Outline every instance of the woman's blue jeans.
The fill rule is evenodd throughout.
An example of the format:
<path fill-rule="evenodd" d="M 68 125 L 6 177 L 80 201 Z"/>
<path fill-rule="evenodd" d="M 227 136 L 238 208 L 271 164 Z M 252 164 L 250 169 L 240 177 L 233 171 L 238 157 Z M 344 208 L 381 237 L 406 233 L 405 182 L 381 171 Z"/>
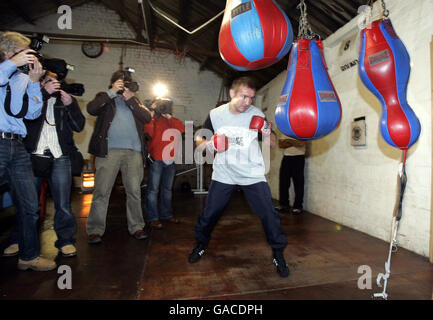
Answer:
<path fill-rule="evenodd" d="M 172 203 L 172 189 L 176 168 L 175 163 L 167 164 L 159 160 L 155 160 L 148 168 L 148 177 L 146 199 L 146 221 L 149 222 L 154 220 L 163 219 L 161 220 L 167 219 L 173 216 Z M 160 199 L 160 213 L 158 216 L 158 194 Z"/>

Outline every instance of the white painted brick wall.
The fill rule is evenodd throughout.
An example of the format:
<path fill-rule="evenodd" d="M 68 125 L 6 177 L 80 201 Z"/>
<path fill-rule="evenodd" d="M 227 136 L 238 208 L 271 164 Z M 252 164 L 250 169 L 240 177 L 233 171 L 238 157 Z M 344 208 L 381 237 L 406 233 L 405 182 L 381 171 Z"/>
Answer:
<path fill-rule="evenodd" d="M 135 77 L 140 85 L 139 98 L 143 100 L 153 98 L 152 88 L 155 83 L 162 82 L 166 84 L 170 95 L 174 100 L 174 110 L 185 111 L 174 115 L 184 121 L 189 120 L 194 121 L 194 125 L 202 125 L 210 109 L 215 106 L 218 100 L 222 79 L 213 72 L 205 71 L 199 71 L 199 64 L 189 58 L 181 59 L 167 50 L 158 50 L 151 51 L 141 46 L 127 46 L 123 61 L 124 67 L 130 66 L 136 69 Z M 89 158 L 87 151 L 96 118 L 87 114 L 86 109 L 87 103 L 92 100 L 97 92 L 107 90 L 112 73 L 118 70 L 122 46 L 115 44 L 107 44 L 105 52 L 99 57 L 95 59 L 87 58 L 81 51 L 81 42 L 66 42 L 53 41 L 44 47 L 42 53 L 47 56 L 62 58 L 71 64 L 75 66 L 75 70 L 68 74 L 68 82 L 79 82 L 84 84 L 86 91 L 84 95 L 78 98 L 81 109 L 86 116 L 87 120 L 85 128 L 81 133 L 75 135 L 75 141 L 85 157 Z M 72 9 L 72 30 L 58 30 L 57 21 L 60 16 L 57 12 L 37 21 L 35 26 L 26 24 L 14 26 L 15 30 L 36 32 L 59 33 L 100 37 L 121 38 L 134 38 L 134 34 L 115 12 L 95 3 L 90 3 Z"/>
<path fill-rule="evenodd" d="M 401 152 L 385 143 L 379 132 L 379 118 L 382 111 L 380 103 L 365 87 L 360 80 L 357 66 L 343 72 L 333 72 L 331 78 L 341 100 L 343 112 L 340 126 L 326 137 L 311 142 L 310 153 L 306 163 L 305 206 L 307 210 L 331 220 L 389 242 L 391 224 L 397 189 L 397 175 Z M 408 103 L 421 121 L 422 131 L 418 142 L 409 149 L 406 170 L 408 178 L 403 205 L 403 217 L 400 224 L 398 239 L 401 246 L 424 256 L 428 256 L 429 250 L 430 229 L 432 152 L 431 147 L 432 124 L 431 119 L 431 86 L 430 43 L 433 32 L 433 22 L 427 13 L 433 12 L 433 1 L 429 0 L 406 1 L 402 0 L 386 1 L 394 28 L 406 47 L 411 58 L 411 72 L 407 94 Z M 259 91 L 259 95 L 268 90 L 267 98 L 262 107 L 268 108 L 267 117 L 273 120 L 275 108 L 286 78 L 285 71 Z M 367 148 L 356 149 L 350 145 L 350 124 L 353 118 L 366 115 L 367 133 Z M 357 28 L 357 17 L 324 41 L 327 64 L 331 71 L 338 52 L 339 44 L 333 48 L 329 46 L 340 38 L 345 39 L 345 34 L 354 27 Z M 282 155 L 281 149 L 273 149 L 271 160 L 271 171 L 268 176 L 273 197 L 278 199 L 279 168 Z M 376 1 L 375 12 L 378 11 L 380 3 Z M 291 201 L 293 201 L 293 190 L 291 190 Z"/>

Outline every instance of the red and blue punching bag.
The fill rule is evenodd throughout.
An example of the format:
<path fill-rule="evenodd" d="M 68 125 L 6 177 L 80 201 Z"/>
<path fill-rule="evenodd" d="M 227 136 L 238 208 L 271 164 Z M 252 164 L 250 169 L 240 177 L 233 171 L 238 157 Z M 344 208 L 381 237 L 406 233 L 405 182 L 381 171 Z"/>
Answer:
<path fill-rule="evenodd" d="M 327 72 L 326 64 L 323 54 L 323 46 L 321 40 L 310 40 L 305 38 L 301 38 L 294 43 L 288 63 L 287 76 L 275 113 L 275 121 L 280 131 L 284 134 L 290 137 L 301 140 L 310 140 L 320 138 L 326 135 L 335 129 L 340 123 L 342 111 L 339 99 Z"/>
<path fill-rule="evenodd" d="M 380 129 L 382 136 L 386 142 L 392 146 L 404 150 L 410 147 L 418 139 L 421 127 L 418 119 L 413 111 L 408 104 L 406 98 L 406 93 L 410 70 L 410 59 L 407 51 L 404 45 L 395 32 L 389 19 L 382 19 L 373 22 L 370 26 L 361 31 L 361 41 L 359 65 L 359 74 L 362 81 L 367 88 L 380 100 L 382 107 L 382 113 L 380 121 Z"/>
<path fill-rule="evenodd" d="M 292 44 L 293 38 L 293 33 L 290 21 L 286 15 L 276 3 L 274 0 L 227 0 L 226 7 L 219 35 L 219 49 L 221 57 L 228 65 L 237 70 L 244 71 L 261 69 L 269 66 L 277 62 L 287 54 Z"/>

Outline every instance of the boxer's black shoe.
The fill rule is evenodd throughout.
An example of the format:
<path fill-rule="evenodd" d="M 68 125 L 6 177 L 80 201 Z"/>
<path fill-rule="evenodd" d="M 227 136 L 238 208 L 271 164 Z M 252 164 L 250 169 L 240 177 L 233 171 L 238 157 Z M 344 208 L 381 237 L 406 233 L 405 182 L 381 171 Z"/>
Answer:
<path fill-rule="evenodd" d="M 273 258 L 274 256 L 273 262 L 275 265 L 277 269 L 277 273 L 281 276 L 279 277 L 288 277 L 290 273 L 288 266 L 284 258 L 282 250 L 274 249 L 273 252 Z"/>
<path fill-rule="evenodd" d="M 195 263 L 199 261 L 204 253 L 206 248 L 202 243 L 198 243 L 197 245 L 190 254 L 189 257 L 188 261 L 191 263 Z"/>

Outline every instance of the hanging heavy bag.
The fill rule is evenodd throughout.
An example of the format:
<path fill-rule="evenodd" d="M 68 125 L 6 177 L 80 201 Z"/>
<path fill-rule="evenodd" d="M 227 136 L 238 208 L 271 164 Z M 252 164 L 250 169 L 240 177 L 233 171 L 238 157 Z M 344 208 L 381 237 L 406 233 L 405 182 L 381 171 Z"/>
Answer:
<path fill-rule="evenodd" d="M 332 132 L 340 123 L 342 111 L 339 99 L 327 72 L 327 68 L 323 54 L 323 46 L 320 39 L 312 39 L 316 36 L 311 30 L 306 19 L 306 5 L 302 0 L 300 6 L 301 10 L 300 31 L 298 37 L 293 46 L 290 55 L 287 70 L 287 77 L 275 113 L 275 117 L 276 125 L 283 134 L 296 139 L 305 140 L 310 140 L 320 138 Z"/>
<path fill-rule="evenodd" d="M 410 57 L 403 43 L 397 35 L 389 18 L 373 21 L 370 26 L 361 31 L 361 43 L 359 63 L 359 75 L 364 85 L 380 100 L 382 107 L 382 112 L 380 122 L 380 129 L 383 139 L 390 145 L 403 150 L 409 148 L 412 144 L 416 142 L 420 134 L 421 127 L 418 119 L 406 100 L 406 94 L 410 71 Z"/>

